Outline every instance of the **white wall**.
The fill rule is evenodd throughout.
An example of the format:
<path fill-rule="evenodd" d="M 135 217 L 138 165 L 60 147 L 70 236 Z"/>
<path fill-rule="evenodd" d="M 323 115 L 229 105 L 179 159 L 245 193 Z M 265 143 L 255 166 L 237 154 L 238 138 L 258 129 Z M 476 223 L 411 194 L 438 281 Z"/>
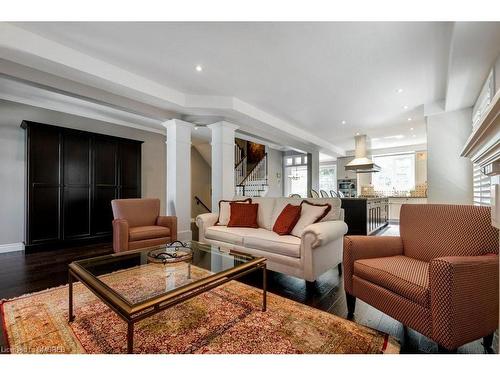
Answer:
<path fill-rule="evenodd" d="M 161 199 L 162 207 L 162 213 L 164 213 L 165 187 L 166 180 L 165 173 L 165 136 L 122 126 L 94 120 L 17 103 L 0 100 L 0 208 L 0 245 L 18 243 L 24 241 L 25 189 L 25 131 L 19 127 L 23 119 L 54 125 L 144 141 L 142 148 L 142 197 L 157 197 Z"/>
<path fill-rule="evenodd" d="M 268 155 L 268 192 L 266 196 L 271 197 L 279 197 L 283 196 L 283 154 L 281 151 L 266 147 L 266 151 Z"/>
<path fill-rule="evenodd" d="M 470 108 L 438 114 L 427 117 L 427 149 L 428 153 L 427 164 L 428 198 L 428 203 L 465 204 L 472 204 L 473 193 L 472 172 L 472 164 L 469 159 L 460 157 L 462 149 L 472 130 L 471 119 L 472 112 Z"/>
<path fill-rule="evenodd" d="M 500 91 L 500 55 L 499 55 L 494 65 L 495 83 L 495 93 L 499 91 Z"/>

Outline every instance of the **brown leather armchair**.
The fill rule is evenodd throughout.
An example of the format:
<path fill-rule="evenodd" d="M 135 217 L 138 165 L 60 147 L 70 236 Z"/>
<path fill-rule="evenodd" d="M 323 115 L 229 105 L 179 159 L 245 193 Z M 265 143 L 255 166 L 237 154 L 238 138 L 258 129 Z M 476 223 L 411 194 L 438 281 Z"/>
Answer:
<path fill-rule="evenodd" d="M 403 205 L 400 214 L 400 237 L 346 236 L 344 240 L 344 281 L 349 315 L 353 315 L 357 297 L 413 329 L 437 342 L 440 352 L 454 351 L 461 345 L 483 337 L 485 347 L 491 347 L 494 332 L 498 327 L 499 291 L 499 231 L 491 225 L 490 208 L 464 205 Z"/>
<path fill-rule="evenodd" d="M 177 218 L 174 216 L 160 216 L 160 199 L 144 198 L 146 199 L 118 199 L 111 202 L 114 217 L 113 224 L 113 251 L 119 252 L 149 247 L 168 243 L 176 240 L 177 236 Z"/>

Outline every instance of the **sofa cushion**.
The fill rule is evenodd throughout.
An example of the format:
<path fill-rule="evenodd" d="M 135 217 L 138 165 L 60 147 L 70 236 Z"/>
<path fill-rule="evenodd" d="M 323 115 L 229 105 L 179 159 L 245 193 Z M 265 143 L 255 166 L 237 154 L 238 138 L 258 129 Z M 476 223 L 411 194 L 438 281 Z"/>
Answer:
<path fill-rule="evenodd" d="M 330 204 L 331 208 L 331 210 L 319 221 L 322 222 L 327 221 L 340 220 L 341 204 L 341 200 L 338 198 L 306 198 L 308 199 L 303 199 L 311 203 L 316 204 Z"/>
<path fill-rule="evenodd" d="M 259 205 L 254 203 L 245 203 L 231 202 L 230 207 L 231 215 L 227 227 L 241 227 L 258 228 L 257 219 L 257 214 Z"/>
<path fill-rule="evenodd" d="M 354 262 L 354 275 L 387 289 L 424 307 L 430 308 L 429 269 L 429 263 L 404 256 L 387 257 L 367 259 L 361 259 Z"/>
<path fill-rule="evenodd" d="M 322 218 L 326 216 L 331 209 L 331 205 L 327 203 L 323 204 L 313 204 L 306 200 L 301 202 L 302 209 L 300 217 L 293 229 L 291 234 L 300 238 L 306 227 L 314 223 L 319 222 Z"/>
<path fill-rule="evenodd" d="M 259 229 L 251 228 L 235 227 L 231 227 L 216 225 L 217 226 L 208 227 L 205 232 L 205 236 L 207 239 L 214 240 L 231 244 L 238 245 L 243 245 L 243 236 L 250 234 Z"/>
<path fill-rule="evenodd" d="M 217 225 L 220 225 L 225 226 L 229 223 L 230 219 L 231 210 L 230 207 L 230 203 L 234 202 L 247 203 L 252 203 L 252 199 L 250 198 L 241 198 L 243 199 L 235 200 L 220 200 L 219 203 L 219 215 L 217 223 Z"/>
<path fill-rule="evenodd" d="M 252 197 L 252 203 L 256 203 L 259 204 L 259 207 L 257 215 L 257 222 L 259 227 L 269 230 L 272 230 L 274 223 L 272 220 L 273 216 L 274 208 L 276 200 L 275 198 L 265 197 Z"/>
<path fill-rule="evenodd" d="M 299 219 L 301 214 L 302 205 L 296 206 L 288 204 L 283 210 L 277 219 L 273 227 L 274 232 L 280 235 L 286 235 L 290 234 Z"/>
<path fill-rule="evenodd" d="M 271 224 L 270 228 L 272 228 L 278 217 L 287 204 L 300 205 L 302 201 L 306 200 L 311 203 L 316 204 L 331 204 L 331 210 L 327 214 L 327 215 L 320 220 L 321 222 L 326 221 L 340 220 L 341 216 L 341 200 L 338 198 L 301 198 L 281 197 L 278 198 L 274 198 L 275 202 L 273 211 L 272 215 Z"/>
<path fill-rule="evenodd" d="M 136 241 L 150 239 L 166 237 L 170 237 L 170 229 L 166 227 L 160 226 L 143 226 L 139 227 L 135 227 L 129 228 L 129 237 L 130 241 Z"/>
<path fill-rule="evenodd" d="M 246 234 L 243 238 L 243 246 L 254 249 L 262 250 L 291 257 L 300 258 L 300 247 L 301 239 L 290 235 L 285 235 L 281 236 L 274 232 L 261 228 L 260 228 Z"/>

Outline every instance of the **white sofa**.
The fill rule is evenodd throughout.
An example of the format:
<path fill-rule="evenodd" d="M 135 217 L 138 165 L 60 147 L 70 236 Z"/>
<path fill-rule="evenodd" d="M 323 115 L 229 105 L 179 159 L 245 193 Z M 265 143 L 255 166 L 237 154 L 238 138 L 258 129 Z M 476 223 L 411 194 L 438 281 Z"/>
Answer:
<path fill-rule="evenodd" d="M 287 204 L 299 205 L 303 199 L 297 198 L 288 198 L 252 197 L 252 203 L 259 203 L 257 222 L 260 228 L 241 228 L 216 225 L 218 214 L 212 213 L 201 214 L 196 219 L 196 223 L 199 229 L 199 242 L 220 246 L 222 248 L 229 248 L 256 256 L 266 257 L 268 269 L 301 278 L 310 281 L 314 281 L 327 270 L 338 265 L 342 262 L 343 245 L 343 237 L 347 230 L 347 226 L 344 220 L 344 211 L 340 208 L 341 202 L 339 198 L 306 198 L 310 203 L 329 203 L 333 208 L 320 222 L 308 225 L 300 238 L 289 235 L 279 235 L 272 231 L 276 219 Z M 241 199 L 240 196 L 233 199 Z"/>

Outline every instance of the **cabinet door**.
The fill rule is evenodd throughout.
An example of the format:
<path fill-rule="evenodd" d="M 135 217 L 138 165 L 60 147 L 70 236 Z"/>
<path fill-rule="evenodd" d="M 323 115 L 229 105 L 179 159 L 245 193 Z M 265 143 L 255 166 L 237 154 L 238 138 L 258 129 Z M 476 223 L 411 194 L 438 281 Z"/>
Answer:
<path fill-rule="evenodd" d="M 141 197 L 141 143 L 124 142 L 119 145 L 120 173 L 120 198 L 137 198 Z"/>
<path fill-rule="evenodd" d="M 61 193 L 60 178 L 60 151 L 59 132 L 57 128 L 33 126 L 30 126 L 28 130 L 28 206 L 27 245 L 51 241 L 58 240 L 61 234 L 60 227 L 60 198 Z"/>
<path fill-rule="evenodd" d="M 91 200 L 90 193 L 91 189 L 90 180 L 90 136 L 84 133 L 74 132 L 71 131 L 63 133 L 63 180 L 64 184 L 63 195 L 64 208 L 63 215 L 63 228 L 64 238 L 67 239 L 88 236 L 90 235 L 90 206 Z"/>
<path fill-rule="evenodd" d="M 92 222 L 92 233 L 95 235 L 106 235 L 112 233 L 112 222 L 113 218 L 111 206 L 111 200 L 118 198 L 118 149 L 116 140 L 105 137 L 95 136 L 93 142 L 93 167 L 94 171 L 93 178 L 93 187 Z"/>

